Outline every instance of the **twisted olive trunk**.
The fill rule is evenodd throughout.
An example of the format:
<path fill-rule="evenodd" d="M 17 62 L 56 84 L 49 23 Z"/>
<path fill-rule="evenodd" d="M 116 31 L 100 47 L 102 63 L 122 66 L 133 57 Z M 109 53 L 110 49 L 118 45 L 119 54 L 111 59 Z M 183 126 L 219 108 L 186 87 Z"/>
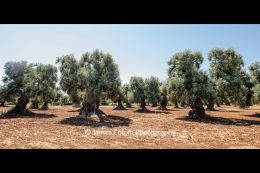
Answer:
<path fill-rule="evenodd" d="M 198 118 L 200 119 L 205 118 L 206 115 L 205 110 L 202 103 L 201 98 L 197 97 L 199 98 L 196 98 L 195 102 L 190 106 L 192 110 L 189 111 L 189 117 L 192 118 Z"/>
<path fill-rule="evenodd" d="M 48 110 L 48 103 L 49 102 L 45 101 L 41 108 L 43 110 Z"/>
<path fill-rule="evenodd" d="M 166 108 L 167 104 L 167 97 L 164 96 L 164 98 L 163 96 L 160 102 L 160 106 L 159 109 L 162 110 L 167 110 L 167 106 Z"/>
<path fill-rule="evenodd" d="M 122 98 L 118 99 L 118 104 L 116 108 L 113 109 L 115 110 L 125 110 L 125 108 L 122 103 L 122 99 L 120 99 Z"/>
<path fill-rule="evenodd" d="M 142 98 L 141 100 L 140 109 L 137 110 L 140 112 L 144 112 L 148 111 L 146 107 L 145 98 Z"/>
<path fill-rule="evenodd" d="M 100 122 L 104 122 L 104 121 L 106 118 L 106 114 L 102 111 L 99 109 L 99 103 L 100 105 L 99 101 L 94 101 L 92 102 L 87 102 L 83 103 L 83 106 L 80 111 L 79 116 L 83 118 L 89 118 L 93 115 L 97 115 L 100 121 Z"/>
<path fill-rule="evenodd" d="M 29 102 L 29 101 L 28 97 L 25 96 L 21 96 L 18 100 L 18 101 L 14 108 L 10 110 L 10 111 L 5 114 L 7 115 L 11 115 L 9 116 L 17 114 L 28 115 L 33 115 L 34 113 L 28 110 L 27 110 L 26 106 Z"/>

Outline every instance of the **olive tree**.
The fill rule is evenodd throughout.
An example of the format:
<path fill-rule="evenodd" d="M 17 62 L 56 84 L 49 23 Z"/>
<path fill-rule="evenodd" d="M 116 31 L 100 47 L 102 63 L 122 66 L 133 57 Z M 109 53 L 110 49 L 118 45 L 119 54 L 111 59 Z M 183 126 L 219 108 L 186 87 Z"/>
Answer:
<path fill-rule="evenodd" d="M 116 91 L 115 89 L 116 94 L 115 95 L 115 99 L 113 99 L 117 102 L 117 106 L 113 109 L 116 110 L 125 110 L 125 107 L 123 105 L 123 103 L 122 103 L 125 98 L 124 97 L 124 93 L 122 92 L 124 92 L 122 87 L 120 85 L 119 87 Z"/>
<path fill-rule="evenodd" d="M 218 48 L 213 48 L 208 54 L 208 59 L 210 63 L 210 67 L 209 72 L 210 72 L 210 76 L 215 83 L 215 85 L 216 93 L 217 97 L 221 98 L 222 102 L 226 103 L 227 105 L 240 103 L 243 97 L 243 77 L 241 76 L 242 70 L 243 64 L 244 66 L 243 57 L 233 49 L 231 48 L 226 49 Z"/>
<path fill-rule="evenodd" d="M 254 85 L 253 89 L 252 87 L 253 93 L 254 103 L 260 103 L 260 62 L 258 61 L 253 63 L 249 66 L 249 70 L 251 81 Z"/>
<path fill-rule="evenodd" d="M 259 104 L 260 102 L 260 84 L 256 84 L 253 88 L 253 93 L 254 91 L 253 97 L 253 101 L 255 104 Z"/>
<path fill-rule="evenodd" d="M 130 108 L 131 106 L 131 104 L 133 100 L 133 95 L 131 91 L 131 89 L 129 85 L 130 84 L 124 84 L 122 88 L 122 92 L 124 97 L 124 100 L 123 100 L 125 103 L 127 108 Z"/>
<path fill-rule="evenodd" d="M 252 83 L 255 84 L 259 84 L 260 82 L 260 63 L 259 61 L 257 62 L 252 63 L 249 67 L 249 71 L 251 76 Z"/>
<path fill-rule="evenodd" d="M 25 87 L 29 92 L 28 91 L 29 96 L 33 98 L 31 108 L 37 109 L 38 108 L 38 104 L 40 100 L 43 102 L 43 107 L 42 105 L 41 109 L 46 110 L 48 109 L 48 103 L 52 101 L 55 97 L 55 91 L 57 79 L 57 68 L 54 66 L 50 64 L 36 64 L 35 67 L 30 69 L 25 75 L 25 83 L 26 81 Z"/>
<path fill-rule="evenodd" d="M 80 67 L 77 74 L 76 78 L 78 79 L 78 85 L 77 87 L 81 89 L 84 93 L 83 100 L 83 106 L 80 111 L 80 117 L 89 117 L 95 113 L 99 118 L 102 122 L 107 115 L 99 109 L 100 98 L 114 98 L 117 92 L 118 88 L 121 84 L 119 73 L 118 66 L 115 62 L 110 54 L 106 54 L 98 50 L 96 50 L 91 53 L 86 53 L 82 55 L 80 62 Z"/>
<path fill-rule="evenodd" d="M 33 114 L 32 112 L 27 109 L 26 105 L 29 103 L 28 90 L 26 87 L 26 84 L 24 79 L 25 75 L 31 67 L 31 65 L 28 65 L 26 61 L 22 61 L 18 62 L 7 62 L 4 67 L 5 72 L 5 76 L 3 77 L 3 81 L 7 88 L 10 97 L 14 98 L 18 98 L 17 104 L 16 104 L 14 108 L 7 112 L 6 115 L 10 116 L 16 114 L 24 114 L 29 115 Z"/>
<path fill-rule="evenodd" d="M 65 55 L 57 58 L 56 63 L 57 64 L 59 64 L 59 69 L 61 74 L 60 81 L 60 85 L 61 89 L 67 93 L 70 97 L 74 106 L 79 106 L 80 104 L 80 100 L 78 84 L 79 83 L 78 78 L 78 74 L 80 67 L 79 61 L 75 58 L 73 54 L 68 54 L 70 55 Z"/>
<path fill-rule="evenodd" d="M 145 79 L 146 90 L 147 100 L 147 101 L 153 105 L 150 106 L 154 107 L 157 106 L 160 100 L 160 86 L 161 84 L 158 78 L 153 76 L 152 76 L 149 78 Z"/>
<path fill-rule="evenodd" d="M 4 86 L 0 86 L 0 107 L 5 105 L 5 102 L 9 100 L 10 100 L 10 94 L 7 87 L 3 85 Z"/>
<path fill-rule="evenodd" d="M 69 104 L 69 97 L 65 94 L 67 93 L 61 92 L 63 91 L 59 88 L 61 87 L 56 87 L 54 91 L 55 91 L 55 97 L 52 101 L 53 104 L 58 105 L 64 105 Z"/>
<path fill-rule="evenodd" d="M 244 108 L 247 107 L 252 106 L 253 98 L 254 94 L 254 90 L 253 89 L 254 85 L 251 80 L 250 75 L 244 70 L 242 70 L 241 73 L 242 83 L 243 85 L 241 90 L 242 96 L 242 98 L 239 103 L 240 104 L 240 108 Z"/>
<path fill-rule="evenodd" d="M 42 64 L 37 67 L 37 71 L 41 82 L 40 83 L 41 97 L 44 104 L 42 105 L 41 109 L 46 110 L 48 109 L 48 103 L 55 99 L 56 93 L 55 91 L 56 87 L 56 83 L 58 79 L 57 74 L 57 68 L 54 66 L 50 64 L 44 65 Z"/>
<path fill-rule="evenodd" d="M 148 111 L 146 107 L 146 102 L 145 102 L 147 97 L 146 92 L 146 86 L 144 81 L 142 77 L 136 77 L 134 76 L 130 78 L 130 83 L 129 83 L 131 90 L 133 94 L 134 101 L 140 103 L 140 109 L 138 109 L 138 111 L 143 112 L 144 112 Z"/>
<path fill-rule="evenodd" d="M 166 107 L 168 103 L 168 95 L 167 97 L 168 93 L 168 85 L 167 81 L 164 81 L 160 86 L 160 96 L 159 101 L 160 99 L 160 104 L 159 109 L 162 110 L 167 110 L 167 107 Z"/>
<path fill-rule="evenodd" d="M 202 62 L 203 62 L 203 58 L 201 53 L 199 52 L 193 52 L 189 50 L 184 50 L 183 52 L 179 52 L 174 54 L 168 62 L 169 68 L 168 73 L 170 78 L 172 77 L 176 77 L 180 79 L 180 83 L 183 87 L 187 93 L 188 97 L 188 102 L 192 110 L 189 112 L 189 116 L 193 117 L 204 118 L 206 114 L 205 115 L 205 110 L 203 106 L 202 99 L 202 98 L 206 97 L 204 96 L 206 84 L 204 84 L 208 82 L 207 74 L 206 76 L 205 73 L 199 69 Z"/>
<path fill-rule="evenodd" d="M 176 76 L 170 76 L 167 80 L 168 86 L 167 90 L 168 90 L 169 99 L 174 102 L 174 107 L 177 108 L 179 107 L 178 103 L 180 102 L 182 107 L 184 107 L 184 106 L 188 99 L 187 99 L 188 97 L 187 92 L 184 87 L 184 79 L 180 77 Z"/>

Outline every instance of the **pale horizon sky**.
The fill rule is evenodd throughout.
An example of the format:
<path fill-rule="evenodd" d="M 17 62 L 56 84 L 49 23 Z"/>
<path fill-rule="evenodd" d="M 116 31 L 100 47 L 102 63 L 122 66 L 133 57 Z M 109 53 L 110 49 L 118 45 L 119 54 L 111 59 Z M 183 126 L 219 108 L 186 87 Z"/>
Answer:
<path fill-rule="evenodd" d="M 29 62 L 36 62 L 54 64 L 57 57 L 67 54 L 74 54 L 78 60 L 83 53 L 97 49 L 101 50 L 105 53 L 110 53 L 119 67 L 121 79 L 123 83 L 128 82 L 131 76 L 136 76 L 145 77 L 156 76 L 163 80 L 167 78 L 168 61 L 174 53 L 188 49 L 195 51 L 202 51 L 204 58 L 204 62 L 201 69 L 208 70 L 207 54 L 211 49 L 216 47 L 225 48 L 233 47 L 244 57 L 245 69 L 254 61 L 260 61 L 260 25 L 214 25 L 210 24 L 184 25 L 170 24 L 146 25 L 123 24 L 117 25 L 113 24 L 109 25 L 93 25 L 87 24 L 69 25 L 31 25 L 12 25 L 0 24 L 0 78 L 4 73 L 4 64 L 9 61 L 16 61 L 25 60 Z"/>

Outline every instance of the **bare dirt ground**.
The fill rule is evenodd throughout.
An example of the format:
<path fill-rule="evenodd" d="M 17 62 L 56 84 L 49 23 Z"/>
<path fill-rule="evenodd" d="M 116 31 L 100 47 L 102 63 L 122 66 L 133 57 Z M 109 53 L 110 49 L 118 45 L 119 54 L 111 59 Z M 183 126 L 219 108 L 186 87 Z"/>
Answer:
<path fill-rule="evenodd" d="M 38 114 L 35 116 L 19 117 L 11 118 L 0 118 L 0 148 L 95 148 L 164 148 L 260 148 L 260 106 L 253 106 L 248 109 L 241 109 L 231 106 L 221 106 L 215 111 L 207 111 L 207 114 L 211 116 L 209 119 L 201 121 L 189 120 L 185 118 L 190 109 L 179 108 L 177 109 L 170 106 L 168 111 L 160 111 L 155 108 L 147 107 L 152 111 L 148 113 L 141 113 L 135 112 L 136 108 L 127 109 L 122 111 L 118 110 L 112 110 L 112 107 L 101 107 L 102 110 L 109 115 L 107 120 L 103 123 L 99 123 L 98 118 L 94 117 L 90 120 L 81 119 L 77 118 L 78 114 L 77 109 L 70 106 L 50 106 L 50 109 L 46 111 L 34 110 L 30 110 Z M 0 108 L 0 114 L 11 108 L 12 106 Z"/>

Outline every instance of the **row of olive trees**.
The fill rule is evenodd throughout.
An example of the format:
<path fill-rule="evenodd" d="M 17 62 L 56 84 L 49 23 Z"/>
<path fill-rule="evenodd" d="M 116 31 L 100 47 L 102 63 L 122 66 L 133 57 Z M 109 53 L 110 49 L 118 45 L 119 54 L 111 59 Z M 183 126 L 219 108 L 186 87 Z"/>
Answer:
<path fill-rule="evenodd" d="M 99 109 L 100 101 L 110 99 L 117 103 L 116 109 L 125 109 L 123 102 L 126 107 L 130 107 L 133 102 L 139 103 L 140 107 L 139 111 L 143 112 L 147 111 L 146 106 L 147 103 L 153 106 L 159 105 L 160 109 L 165 110 L 169 100 L 173 102 L 175 107 L 184 106 L 191 106 L 191 110 L 188 115 L 202 118 L 206 115 L 202 104 L 206 104 L 208 110 L 214 110 L 214 105 L 228 104 L 236 104 L 242 107 L 251 106 L 252 96 L 254 103 L 258 103 L 260 99 L 260 82 L 259 78 L 260 70 L 260 66 L 259 62 L 253 63 L 249 69 L 250 75 L 243 68 L 243 57 L 233 49 L 223 49 L 217 48 L 212 50 L 208 54 L 208 59 L 210 63 L 209 73 L 200 69 L 203 59 L 201 52 L 193 52 L 189 50 L 185 50 L 174 54 L 168 62 L 169 67 L 168 72 L 168 79 L 161 83 L 157 77 L 152 77 L 145 79 L 138 77 L 131 77 L 129 83 L 122 86 L 118 68 L 111 55 L 98 50 L 92 52 L 83 54 L 79 61 L 72 54 L 58 57 L 56 63 L 58 64 L 61 75 L 59 84 L 60 88 L 56 86 L 58 80 L 56 67 L 52 65 L 36 64 L 28 64 L 24 61 L 20 62 L 9 62 L 5 64 L 5 75 L 3 79 L 4 84 L 0 89 L 0 103 L 3 105 L 5 101 L 15 98 L 19 98 L 16 105 L 8 114 L 29 114 L 33 113 L 25 108 L 30 99 L 32 103 L 31 108 L 38 108 L 39 102 L 44 102 L 42 109 L 48 109 L 48 103 L 51 102 L 57 103 L 65 99 L 62 92 L 66 92 L 75 106 L 82 106 L 79 115 L 86 117 L 97 114 L 101 121 L 107 116 Z"/>
<path fill-rule="evenodd" d="M 151 106 L 155 106 L 159 103 L 161 109 L 166 109 L 167 101 L 170 100 L 174 102 L 175 107 L 178 107 L 178 103 L 182 106 L 188 105 L 192 108 L 191 115 L 196 115 L 202 117 L 205 115 L 205 111 L 203 107 L 203 103 L 207 105 L 207 110 L 214 110 L 214 105 L 226 104 L 228 105 L 233 104 L 238 105 L 241 107 L 250 106 L 253 95 L 255 102 L 259 96 L 258 92 L 259 86 L 256 79 L 252 79 L 259 73 L 259 67 L 253 63 L 250 67 L 250 75 L 243 68 L 244 65 L 242 56 L 233 49 L 221 49 L 217 48 L 212 50 L 208 53 L 208 57 L 210 64 L 209 73 L 200 69 L 203 59 L 201 52 L 192 52 L 188 50 L 174 54 L 168 63 L 169 67 L 168 71 L 169 77 L 166 81 L 160 82 L 158 78 L 154 77 L 146 79 L 139 77 L 131 77 L 129 84 L 122 86 L 118 83 L 117 87 L 114 88 L 113 98 L 118 102 L 118 106 L 114 109 L 125 109 L 122 102 L 126 102 L 126 107 L 130 107 L 132 102 L 136 102 L 140 104 L 140 108 L 139 111 L 147 111 L 146 107 L 146 103 L 151 104 Z M 69 94 L 71 93 L 71 99 L 75 96 L 76 100 L 80 100 L 80 94 L 72 94 L 75 93 L 80 93 L 77 91 L 83 89 L 75 85 L 82 79 L 77 76 L 81 70 L 82 58 L 79 62 L 70 54 L 59 59 L 58 62 L 61 62 L 61 71 L 65 70 L 70 71 L 63 74 L 65 84 L 63 89 Z M 112 92 L 111 88 L 106 92 Z M 71 79 L 70 76 L 76 76 Z M 61 87 L 63 84 L 61 79 L 61 81 Z M 108 82 L 108 79 L 103 80 Z"/>
<path fill-rule="evenodd" d="M 4 67 L 5 69 L 5 75 L 3 79 L 4 86 L 3 84 L 0 91 L 1 95 L 2 104 L 7 101 L 11 99 L 18 98 L 17 104 L 12 110 L 7 113 L 11 115 L 14 114 L 31 114 L 33 113 L 26 109 L 26 105 L 29 103 L 29 99 L 31 98 L 32 104 L 32 108 L 38 108 L 38 104 L 40 101 L 44 103 L 41 109 L 48 109 L 48 103 L 56 97 L 57 89 L 56 85 L 57 79 L 57 69 L 55 66 L 48 64 L 49 65 L 37 64 L 29 64 L 24 61 L 19 62 L 7 62 Z"/>
<path fill-rule="evenodd" d="M 249 68 L 249 75 L 243 67 L 244 66 L 243 57 L 233 49 L 227 49 L 215 48 L 208 53 L 208 59 L 210 63 L 209 70 L 208 72 L 201 70 L 200 67 L 203 61 L 202 53 L 188 50 L 174 54 L 168 63 L 169 67 L 168 73 L 169 75 L 169 94 L 173 97 L 176 107 L 178 107 L 178 102 L 187 103 L 192 109 L 189 114 L 192 116 L 196 116 L 202 118 L 205 116 L 205 111 L 203 107 L 203 101 L 207 106 L 207 110 L 214 110 L 214 104 L 218 105 L 225 104 L 229 105 L 231 104 L 238 105 L 242 108 L 252 105 L 252 99 L 256 104 L 259 100 L 259 84 L 260 66 L 259 62 L 251 64 Z"/>
<path fill-rule="evenodd" d="M 169 67 L 168 72 L 168 79 L 162 84 L 160 84 L 159 80 L 154 77 L 144 80 L 139 77 L 132 77 L 130 80 L 130 86 L 134 97 L 134 101 L 140 103 L 140 111 L 146 111 L 145 105 L 146 100 L 154 106 L 158 103 L 163 103 L 164 106 L 160 105 L 160 108 L 166 109 L 168 99 L 174 103 L 175 107 L 188 105 L 193 109 L 189 112 L 189 116 L 203 118 L 205 115 L 203 104 L 207 104 L 207 110 L 215 110 L 214 105 L 220 106 L 222 104 L 230 105 L 231 104 L 238 105 L 242 108 L 253 105 L 251 103 L 259 103 L 260 93 L 260 62 L 252 63 L 249 68 L 249 73 L 243 68 L 244 64 L 242 56 L 233 49 L 225 49 L 215 48 L 208 53 L 208 59 L 210 63 L 209 71 L 204 71 L 200 68 L 203 61 L 203 57 L 201 53 L 188 50 L 174 54 L 168 62 Z"/>

